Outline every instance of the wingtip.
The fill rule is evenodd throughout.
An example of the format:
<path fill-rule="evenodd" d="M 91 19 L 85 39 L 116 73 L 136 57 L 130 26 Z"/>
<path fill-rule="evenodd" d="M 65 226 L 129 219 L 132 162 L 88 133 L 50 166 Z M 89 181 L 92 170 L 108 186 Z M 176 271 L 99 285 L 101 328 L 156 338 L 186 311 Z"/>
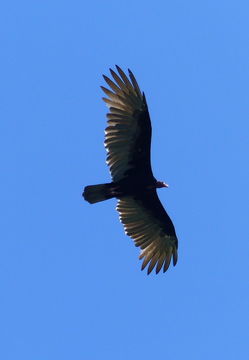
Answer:
<path fill-rule="evenodd" d="M 106 82 L 106 78 L 109 78 L 104 74 L 102 74 L 102 76 Z"/>
<path fill-rule="evenodd" d="M 111 74 L 115 73 L 113 69 L 111 68 L 109 68 L 109 70 Z"/>
<path fill-rule="evenodd" d="M 129 77 L 130 76 L 134 76 L 133 72 L 128 68 Z"/>
<path fill-rule="evenodd" d="M 173 266 L 176 266 L 178 259 L 178 255 L 176 247 L 173 252 Z"/>
<path fill-rule="evenodd" d="M 147 275 L 151 275 L 149 274 L 151 273 L 153 269 L 149 269 L 148 267 L 147 274 Z"/>

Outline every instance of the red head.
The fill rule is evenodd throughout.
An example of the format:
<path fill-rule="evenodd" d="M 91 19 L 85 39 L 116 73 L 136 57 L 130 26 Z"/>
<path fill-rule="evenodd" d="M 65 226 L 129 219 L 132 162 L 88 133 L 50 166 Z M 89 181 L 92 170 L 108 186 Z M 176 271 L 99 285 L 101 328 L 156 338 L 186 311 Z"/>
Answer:
<path fill-rule="evenodd" d="M 156 188 L 169 187 L 169 185 L 163 182 L 159 181 L 157 181 L 156 186 Z"/>

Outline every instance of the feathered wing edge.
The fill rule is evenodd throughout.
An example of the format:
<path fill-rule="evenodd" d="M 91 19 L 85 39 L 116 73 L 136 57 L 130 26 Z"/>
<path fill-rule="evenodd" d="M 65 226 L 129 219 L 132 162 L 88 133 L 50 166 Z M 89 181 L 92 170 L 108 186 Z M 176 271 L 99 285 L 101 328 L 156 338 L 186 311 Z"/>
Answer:
<path fill-rule="evenodd" d="M 138 142 L 142 136 L 144 140 L 143 145 L 145 149 L 150 149 L 151 133 L 151 128 L 147 105 L 144 94 L 142 93 L 132 72 L 128 69 L 130 80 L 120 67 L 116 66 L 117 73 L 110 69 L 113 80 L 104 75 L 103 76 L 106 82 L 109 86 L 111 90 L 101 86 L 102 89 L 109 98 L 103 98 L 109 108 L 109 113 L 107 114 L 108 124 L 105 130 L 105 145 L 107 152 L 107 163 L 110 169 L 113 181 L 118 181 L 124 177 L 128 170 L 132 170 L 134 167 L 132 155 L 134 152 Z M 148 171 L 151 173 L 150 159 L 146 151 L 140 153 L 140 163 L 144 160 L 147 164 Z M 145 127 L 149 134 L 146 140 L 142 131 Z"/>
<path fill-rule="evenodd" d="M 177 251 L 177 238 L 171 221 L 165 211 L 165 221 L 168 225 L 169 231 L 165 231 L 165 224 L 149 210 L 143 206 L 141 201 L 132 197 L 124 197 L 118 201 L 117 210 L 120 215 L 120 220 L 124 227 L 126 234 L 130 236 L 134 241 L 136 246 L 140 247 L 141 251 L 139 259 L 144 259 L 142 265 L 142 270 L 148 265 L 147 273 L 150 274 L 152 270 L 156 267 L 156 275 L 163 267 L 163 273 L 168 270 L 172 257 L 173 259 L 173 265 L 176 265 L 178 256 Z"/>

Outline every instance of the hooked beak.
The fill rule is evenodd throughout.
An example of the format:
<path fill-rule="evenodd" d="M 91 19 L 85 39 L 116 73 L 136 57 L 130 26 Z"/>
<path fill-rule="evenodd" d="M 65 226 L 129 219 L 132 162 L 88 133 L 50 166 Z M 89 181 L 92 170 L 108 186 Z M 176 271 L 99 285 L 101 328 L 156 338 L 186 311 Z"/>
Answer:
<path fill-rule="evenodd" d="M 167 183 L 163 182 L 163 187 L 164 187 L 168 188 L 169 186 Z"/>

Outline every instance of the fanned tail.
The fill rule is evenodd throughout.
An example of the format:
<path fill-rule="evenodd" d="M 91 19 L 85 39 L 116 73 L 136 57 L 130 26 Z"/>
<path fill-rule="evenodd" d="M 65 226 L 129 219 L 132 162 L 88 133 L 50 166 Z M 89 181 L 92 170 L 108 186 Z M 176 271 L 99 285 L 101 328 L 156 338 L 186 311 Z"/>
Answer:
<path fill-rule="evenodd" d="M 102 184 L 86 186 L 82 195 L 86 201 L 87 201 L 91 204 L 92 204 L 106 200 L 114 197 L 114 196 L 111 189 L 111 183 L 105 183 L 107 184 Z"/>

